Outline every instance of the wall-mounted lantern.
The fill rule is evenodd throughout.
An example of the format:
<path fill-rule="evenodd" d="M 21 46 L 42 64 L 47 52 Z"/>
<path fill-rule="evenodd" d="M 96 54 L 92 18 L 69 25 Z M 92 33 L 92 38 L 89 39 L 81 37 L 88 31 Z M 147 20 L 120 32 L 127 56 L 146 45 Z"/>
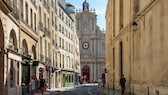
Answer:
<path fill-rule="evenodd" d="M 104 70 L 105 73 L 108 73 L 106 67 Z"/>
<path fill-rule="evenodd" d="M 137 30 L 137 26 L 138 24 L 134 21 L 133 20 L 132 27 L 133 31 Z"/>

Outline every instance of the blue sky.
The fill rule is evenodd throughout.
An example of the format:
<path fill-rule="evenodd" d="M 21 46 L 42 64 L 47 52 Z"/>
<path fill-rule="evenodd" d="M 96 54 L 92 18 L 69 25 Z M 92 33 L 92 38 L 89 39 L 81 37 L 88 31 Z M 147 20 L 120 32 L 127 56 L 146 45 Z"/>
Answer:
<path fill-rule="evenodd" d="M 97 16 L 97 24 L 100 28 L 102 31 L 103 27 L 105 29 L 106 28 L 105 25 L 105 14 L 107 2 L 109 0 L 88 0 L 86 1 L 90 4 L 89 5 L 90 10 L 91 8 L 94 9 L 95 8 Z M 79 9 L 79 7 L 82 11 L 82 5 L 85 0 L 66 0 L 67 3 L 70 3 L 75 6 L 75 8 Z"/>

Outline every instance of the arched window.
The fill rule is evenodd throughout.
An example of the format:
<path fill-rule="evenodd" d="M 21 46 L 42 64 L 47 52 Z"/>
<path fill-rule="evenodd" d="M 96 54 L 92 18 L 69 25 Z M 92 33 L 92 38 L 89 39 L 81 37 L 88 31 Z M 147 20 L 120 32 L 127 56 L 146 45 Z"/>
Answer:
<path fill-rule="evenodd" d="M 17 42 L 16 35 L 14 30 L 12 30 L 10 34 L 9 43 L 9 49 L 16 50 L 17 50 Z"/>
<path fill-rule="evenodd" d="M 36 50 L 34 44 L 32 47 L 32 58 L 35 59 L 36 59 Z"/>
<path fill-rule="evenodd" d="M 28 54 L 28 48 L 26 40 L 24 39 L 22 42 L 22 46 L 23 52 L 24 54 Z"/>

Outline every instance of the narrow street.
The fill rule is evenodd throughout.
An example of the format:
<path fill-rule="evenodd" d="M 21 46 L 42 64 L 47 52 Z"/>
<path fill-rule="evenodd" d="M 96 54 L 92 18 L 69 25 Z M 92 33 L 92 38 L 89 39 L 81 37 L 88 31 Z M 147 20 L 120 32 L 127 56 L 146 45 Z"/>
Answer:
<path fill-rule="evenodd" d="M 104 95 L 98 90 L 97 86 L 93 85 L 88 85 L 84 86 L 78 87 L 71 89 L 69 89 L 64 91 L 58 92 L 58 91 L 54 93 L 50 94 L 53 95 Z"/>

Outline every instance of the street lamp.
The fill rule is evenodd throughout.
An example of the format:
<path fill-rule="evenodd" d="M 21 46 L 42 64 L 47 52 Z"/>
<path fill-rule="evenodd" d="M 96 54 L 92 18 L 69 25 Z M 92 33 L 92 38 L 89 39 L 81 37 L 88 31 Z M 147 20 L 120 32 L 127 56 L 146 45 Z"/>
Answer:
<path fill-rule="evenodd" d="M 105 73 L 108 73 L 106 67 L 104 70 Z"/>
<path fill-rule="evenodd" d="M 138 25 L 134 20 L 132 24 L 133 28 L 133 31 L 137 30 L 137 25 Z"/>

